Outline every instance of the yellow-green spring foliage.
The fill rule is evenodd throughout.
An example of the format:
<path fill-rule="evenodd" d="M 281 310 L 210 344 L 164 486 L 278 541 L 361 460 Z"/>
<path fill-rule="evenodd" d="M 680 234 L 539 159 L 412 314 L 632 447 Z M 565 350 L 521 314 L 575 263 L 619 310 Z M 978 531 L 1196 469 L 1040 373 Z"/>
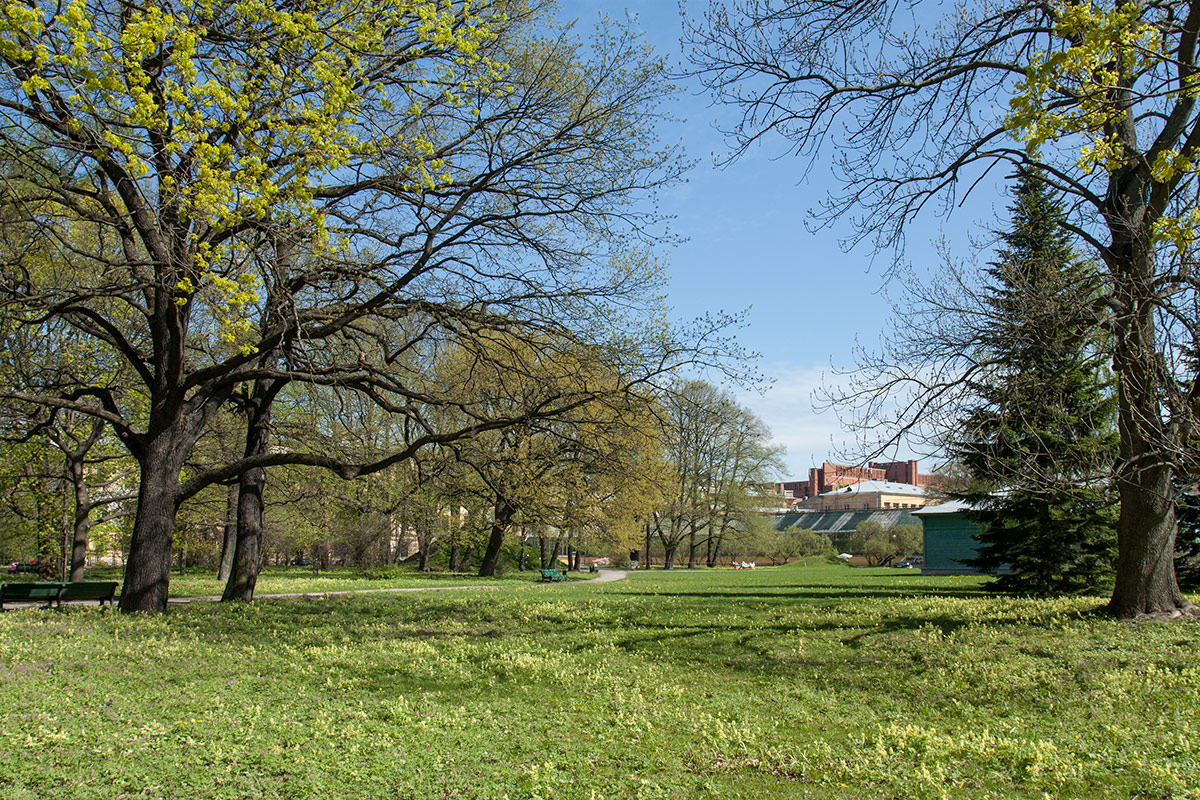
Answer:
<path fill-rule="evenodd" d="M 1175 24 L 1165 10 L 1135 3 L 1057 2 L 1050 5 L 1055 18 L 1048 50 L 1034 54 L 1011 101 L 1007 125 L 1033 153 L 1047 143 L 1073 138 L 1081 141 L 1076 167 L 1088 176 L 1099 169 L 1112 173 L 1149 156 L 1151 179 L 1158 184 L 1173 185 L 1198 171 L 1196 152 L 1183 146 L 1142 153 L 1129 134 L 1138 118 L 1143 125 L 1150 110 L 1162 120 L 1182 102 L 1191 102 L 1200 92 L 1200 77 L 1192 64 L 1178 62 Z M 1200 211 L 1192 209 L 1158 219 L 1153 226 L 1157 241 L 1183 251 L 1193 243 L 1200 220 Z"/>
<path fill-rule="evenodd" d="M 480 55 L 504 17 L 497 10 L 479 11 L 470 0 L 301 0 L 292 4 L 260 0 L 175 0 L 120 2 L 113 0 L 9 0 L 0 14 L 0 54 L 10 80 L 5 92 L 33 136 L 91 161 L 111 182 L 128 214 L 142 214 L 137 224 L 185 230 L 191 248 L 185 263 L 170 265 L 178 274 L 169 281 L 181 306 L 207 287 L 231 324 L 256 296 L 254 284 L 226 266 L 217 280 L 213 265 L 229 257 L 228 232 L 270 222 L 304 230 L 308 241 L 323 242 L 326 224 L 314 200 L 315 189 L 335 175 L 372 169 L 383 153 L 414 192 L 449 182 L 448 166 L 436 156 L 435 131 L 421 120 L 432 105 L 461 103 L 466 92 L 483 97 L 502 81 L 502 68 Z"/>

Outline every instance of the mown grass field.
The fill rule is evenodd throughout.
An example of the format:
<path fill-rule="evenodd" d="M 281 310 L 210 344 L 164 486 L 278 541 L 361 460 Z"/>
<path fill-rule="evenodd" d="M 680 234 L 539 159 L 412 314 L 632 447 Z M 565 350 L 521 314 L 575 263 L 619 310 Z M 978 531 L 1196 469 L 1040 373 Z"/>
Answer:
<path fill-rule="evenodd" d="M 987 597 L 969 578 L 932 578 L 886 569 L 796 566 L 750 571 L 643 573 L 609 585 L 550 585 L 507 581 L 498 589 L 182 606 L 162 616 L 132 618 L 91 608 L 17 611 L 0 615 L 0 799 L 17 798 L 894 798 L 1200 798 L 1200 626 L 1195 622 L 1127 624 L 1092 614 L 1100 598 L 1042 601 Z"/>
<path fill-rule="evenodd" d="M 336 568 L 315 573 L 311 569 L 300 567 L 268 567 L 262 571 L 256 585 L 256 594 L 316 593 L 439 586 L 494 585 L 503 582 L 528 583 L 531 574 L 510 569 L 498 576 L 482 579 L 471 573 L 453 573 L 442 571 L 422 573 L 411 567 L 390 566 L 370 571 L 348 568 Z M 214 570 L 190 569 L 185 575 L 172 571 L 169 588 L 170 598 L 219 596 L 224 591 L 225 582 L 217 579 Z M 90 581 L 123 581 L 123 569 L 116 567 L 88 568 L 85 578 Z M 23 573 L 18 575 L 3 574 L 0 578 L 4 583 L 31 582 L 43 580 L 35 574 Z M 585 576 L 581 573 L 572 573 L 572 578 L 579 579 Z"/>

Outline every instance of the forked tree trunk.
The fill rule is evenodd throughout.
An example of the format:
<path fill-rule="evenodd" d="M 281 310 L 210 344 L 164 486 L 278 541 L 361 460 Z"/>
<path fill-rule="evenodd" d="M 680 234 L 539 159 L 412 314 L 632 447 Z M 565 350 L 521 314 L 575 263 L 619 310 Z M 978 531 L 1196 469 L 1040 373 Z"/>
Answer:
<path fill-rule="evenodd" d="M 481 578 L 495 575 L 505 536 L 517 511 L 515 505 L 500 497 L 496 497 L 494 504 L 493 522 L 489 539 L 478 574 Z"/>

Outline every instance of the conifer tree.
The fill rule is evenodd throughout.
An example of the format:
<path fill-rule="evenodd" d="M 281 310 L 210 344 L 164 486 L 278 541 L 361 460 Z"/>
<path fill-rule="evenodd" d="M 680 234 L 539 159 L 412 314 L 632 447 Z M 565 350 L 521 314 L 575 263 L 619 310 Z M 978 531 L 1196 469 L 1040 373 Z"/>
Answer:
<path fill-rule="evenodd" d="M 1000 233 L 1002 246 L 989 269 L 984 295 L 988 328 L 980 337 L 984 367 L 970 386 L 975 398 L 949 447 L 970 476 L 970 487 L 962 495 L 981 509 L 981 550 L 971 566 L 999 574 L 993 585 L 997 590 L 1046 595 L 1094 590 L 1111 568 L 1114 537 L 1112 508 L 1105 495 L 1105 480 L 1116 452 L 1112 394 L 1106 390 L 1099 336 L 1102 320 L 1094 302 L 1100 288 L 1095 266 L 1076 257 L 1070 248 L 1061 205 L 1037 172 L 1024 168 L 1017 173 L 1010 230 Z"/>

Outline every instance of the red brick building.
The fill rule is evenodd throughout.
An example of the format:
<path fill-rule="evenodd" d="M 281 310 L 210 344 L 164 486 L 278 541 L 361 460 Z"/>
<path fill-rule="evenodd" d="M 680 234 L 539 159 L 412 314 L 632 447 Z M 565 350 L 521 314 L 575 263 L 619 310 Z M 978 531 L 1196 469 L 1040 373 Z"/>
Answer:
<path fill-rule="evenodd" d="M 795 502 L 867 480 L 904 484 L 925 488 L 937 479 L 933 476 L 920 475 L 917 460 L 898 462 L 870 462 L 864 467 L 825 463 L 819 468 L 809 469 L 809 480 L 778 483 L 779 490 L 790 492 Z"/>

